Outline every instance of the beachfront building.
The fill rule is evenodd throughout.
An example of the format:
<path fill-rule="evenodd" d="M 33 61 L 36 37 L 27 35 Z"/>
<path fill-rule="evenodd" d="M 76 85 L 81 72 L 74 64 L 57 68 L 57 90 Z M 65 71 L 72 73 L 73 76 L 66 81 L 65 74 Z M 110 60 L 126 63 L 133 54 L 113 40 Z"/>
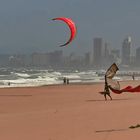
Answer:
<path fill-rule="evenodd" d="M 109 45 L 106 41 L 105 43 L 104 48 L 104 58 L 106 58 L 108 62 L 108 59 L 110 52 Z"/>
<path fill-rule="evenodd" d="M 112 59 L 113 57 L 111 54 L 111 48 L 109 43 L 105 42 L 104 46 L 103 51 L 102 63 L 104 63 L 101 65 L 105 68 L 106 68 L 114 62 L 114 59 Z"/>
<path fill-rule="evenodd" d="M 102 46 L 103 42 L 102 38 L 94 38 L 93 43 L 93 66 L 98 69 L 99 68 L 102 66 Z"/>
<path fill-rule="evenodd" d="M 131 37 L 126 37 L 128 38 L 125 38 L 122 44 L 122 65 L 128 65 L 129 67 L 130 63 L 130 56 L 131 50 L 130 52 L 131 48 L 131 42 L 132 44 L 131 39 Z"/>
<path fill-rule="evenodd" d="M 86 53 L 85 54 L 85 66 L 90 66 L 90 53 L 88 52 Z"/>
<path fill-rule="evenodd" d="M 47 62 L 47 54 L 43 53 L 33 53 L 31 56 L 32 62 L 32 66 L 46 66 Z"/>
<path fill-rule="evenodd" d="M 116 63 L 120 63 L 121 62 L 120 55 L 120 50 L 118 49 L 112 49 L 111 51 L 111 55 L 112 55 L 114 60 L 112 60 Z"/>
<path fill-rule="evenodd" d="M 139 66 L 140 66 L 140 47 L 136 49 L 136 65 Z"/>
<path fill-rule="evenodd" d="M 61 50 L 58 50 L 48 53 L 49 59 L 49 65 L 53 67 L 54 68 L 56 68 L 61 67 L 61 66 L 63 62 L 63 51 Z"/>
<path fill-rule="evenodd" d="M 45 53 L 34 53 L 31 55 L 32 61 L 32 66 L 36 66 L 39 67 L 37 66 L 41 67 L 39 66 L 46 67 L 51 67 L 49 66 L 53 67 L 57 67 L 61 65 L 62 63 L 63 52 L 61 51 L 53 51 L 55 52 Z"/>

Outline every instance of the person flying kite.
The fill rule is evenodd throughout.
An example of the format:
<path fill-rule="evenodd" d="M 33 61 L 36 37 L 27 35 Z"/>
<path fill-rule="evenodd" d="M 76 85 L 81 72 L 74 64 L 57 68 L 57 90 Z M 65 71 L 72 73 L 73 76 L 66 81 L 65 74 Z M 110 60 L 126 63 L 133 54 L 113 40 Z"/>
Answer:
<path fill-rule="evenodd" d="M 107 100 L 106 95 L 108 95 L 112 101 L 112 98 L 110 94 L 110 90 L 113 92 L 111 93 L 119 94 L 123 94 L 121 93 L 128 92 L 132 93 L 136 92 L 140 92 L 140 85 L 139 85 L 135 87 L 130 86 L 126 86 L 125 88 L 120 89 L 120 85 L 118 81 L 114 80 L 113 79 L 113 78 L 118 70 L 120 69 L 118 67 L 114 62 L 109 68 L 105 74 L 105 83 L 104 90 L 103 92 L 99 92 L 104 95 L 105 99 L 106 100 Z M 114 88 L 113 86 L 114 83 Z"/>
<path fill-rule="evenodd" d="M 109 99 L 112 100 L 112 98 L 110 94 L 110 89 L 109 91 L 110 87 L 110 86 L 108 82 L 110 80 L 114 77 L 117 71 L 118 69 L 119 71 L 119 69 L 115 63 L 113 63 L 106 72 L 105 75 L 105 80 L 104 91 L 103 92 L 99 92 L 104 95 L 106 101 L 107 99 L 106 95 L 107 95 L 111 98 Z"/>

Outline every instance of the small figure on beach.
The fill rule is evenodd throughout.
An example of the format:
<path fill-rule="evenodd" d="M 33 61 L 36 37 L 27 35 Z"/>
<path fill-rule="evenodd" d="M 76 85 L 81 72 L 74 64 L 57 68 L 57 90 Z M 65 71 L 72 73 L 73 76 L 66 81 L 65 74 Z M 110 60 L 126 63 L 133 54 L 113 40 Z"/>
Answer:
<path fill-rule="evenodd" d="M 109 86 L 107 82 L 107 78 L 105 74 L 105 80 L 104 93 L 105 100 L 107 100 L 106 94 L 107 95 L 111 98 L 109 99 L 112 100 L 112 98 L 110 94 Z"/>
<path fill-rule="evenodd" d="M 8 82 L 8 86 L 10 86 L 10 82 Z"/>
<path fill-rule="evenodd" d="M 66 79 L 67 83 L 68 85 L 69 83 L 69 78 Z"/>
<path fill-rule="evenodd" d="M 63 84 L 69 84 L 69 78 L 65 77 L 63 79 Z"/>
<path fill-rule="evenodd" d="M 135 80 L 135 77 L 133 72 L 132 79 Z"/>
<path fill-rule="evenodd" d="M 63 84 L 66 84 L 67 80 L 65 76 L 63 79 Z"/>

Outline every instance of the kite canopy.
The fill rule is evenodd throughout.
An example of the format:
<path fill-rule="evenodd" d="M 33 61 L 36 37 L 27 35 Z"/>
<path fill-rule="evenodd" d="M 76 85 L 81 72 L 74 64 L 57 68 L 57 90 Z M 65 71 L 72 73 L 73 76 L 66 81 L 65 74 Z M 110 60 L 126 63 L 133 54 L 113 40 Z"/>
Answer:
<path fill-rule="evenodd" d="M 115 75 L 116 73 L 119 69 L 115 63 L 113 63 L 109 68 L 106 73 L 105 76 L 106 74 L 106 78 L 112 79 Z"/>
<path fill-rule="evenodd" d="M 51 20 L 60 20 L 66 23 L 68 26 L 70 30 L 70 34 L 71 32 L 69 40 L 64 44 L 59 46 L 62 47 L 67 45 L 75 38 L 76 34 L 76 26 L 74 22 L 73 23 L 72 19 L 64 17 L 58 17 Z"/>
<path fill-rule="evenodd" d="M 139 85 L 135 87 L 129 86 L 128 86 L 124 88 L 119 90 L 115 89 L 110 86 L 109 87 L 113 93 L 120 94 L 124 92 L 140 92 L 140 85 Z"/>

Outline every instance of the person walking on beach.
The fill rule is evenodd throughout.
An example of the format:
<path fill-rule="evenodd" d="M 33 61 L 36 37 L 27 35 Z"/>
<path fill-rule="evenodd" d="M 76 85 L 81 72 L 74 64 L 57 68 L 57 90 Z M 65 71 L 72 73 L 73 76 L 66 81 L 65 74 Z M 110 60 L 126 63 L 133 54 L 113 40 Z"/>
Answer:
<path fill-rule="evenodd" d="M 63 79 L 63 84 L 66 84 L 66 80 L 67 80 L 65 76 Z"/>
<path fill-rule="evenodd" d="M 67 78 L 66 82 L 67 80 L 67 84 L 69 84 L 69 78 Z"/>
<path fill-rule="evenodd" d="M 110 94 L 109 86 L 107 82 L 107 78 L 105 74 L 105 80 L 104 93 L 105 100 L 107 100 L 106 94 L 107 95 L 111 98 L 109 99 L 112 100 L 112 98 Z"/>
<path fill-rule="evenodd" d="M 133 72 L 132 79 L 135 80 L 135 77 Z"/>

